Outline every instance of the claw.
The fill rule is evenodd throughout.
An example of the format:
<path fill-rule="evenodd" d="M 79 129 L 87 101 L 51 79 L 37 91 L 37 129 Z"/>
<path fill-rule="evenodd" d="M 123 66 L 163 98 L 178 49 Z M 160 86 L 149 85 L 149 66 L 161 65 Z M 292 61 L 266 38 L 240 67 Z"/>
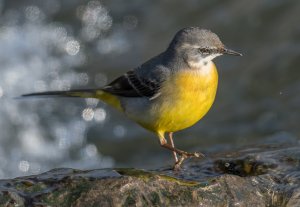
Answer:
<path fill-rule="evenodd" d="M 173 168 L 176 171 L 181 169 L 181 165 L 184 161 L 185 159 L 193 157 L 200 158 L 206 157 L 205 156 L 205 155 L 201 153 L 193 152 L 195 153 L 190 153 L 183 151 L 181 151 L 183 152 L 178 154 L 180 154 L 180 158 L 175 164 Z"/>
<path fill-rule="evenodd" d="M 205 155 L 199 152 L 190 153 L 186 152 L 184 152 L 181 154 L 182 156 L 185 155 L 187 157 L 192 157 L 201 158 L 205 157 Z"/>
<path fill-rule="evenodd" d="M 177 171 L 181 169 L 181 165 L 183 162 L 187 157 L 185 156 L 181 156 L 180 158 L 175 164 L 173 168 L 176 172 Z"/>

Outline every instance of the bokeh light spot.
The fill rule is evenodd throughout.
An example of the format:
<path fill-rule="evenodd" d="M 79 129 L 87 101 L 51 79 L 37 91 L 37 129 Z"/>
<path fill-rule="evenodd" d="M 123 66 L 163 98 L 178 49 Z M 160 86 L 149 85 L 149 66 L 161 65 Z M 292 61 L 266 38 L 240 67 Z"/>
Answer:
<path fill-rule="evenodd" d="M 86 5 L 88 6 L 84 6 L 78 7 L 77 12 L 77 16 L 81 19 L 83 26 L 81 33 L 82 37 L 87 41 L 91 41 L 98 37 L 101 33 L 103 31 L 107 31 L 112 25 L 112 18 L 108 15 L 108 11 L 103 7 L 102 7 L 100 2 L 98 1 L 91 1 Z"/>
<path fill-rule="evenodd" d="M 85 121 L 92 121 L 94 117 L 94 110 L 91 108 L 87 108 L 82 111 L 82 116 Z"/>
<path fill-rule="evenodd" d="M 68 54 L 73 56 L 77 54 L 78 53 L 80 49 L 80 45 L 78 41 L 74 40 L 71 40 L 66 43 L 66 48 L 65 46 L 66 51 Z"/>
<path fill-rule="evenodd" d="M 125 127 L 121 125 L 118 125 L 114 127 L 113 132 L 115 136 L 121 138 L 125 136 L 126 132 L 126 128 Z"/>
<path fill-rule="evenodd" d="M 94 113 L 94 117 L 95 121 L 100 122 L 101 122 L 105 121 L 106 117 L 106 115 L 107 115 L 105 110 L 101 108 L 97 108 Z"/>
<path fill-rule="evenodd" d="M 45 16 L 40 9 L 36 6 L 29 6 L 27 7 L 26 7 L 25 11 L 25 15 L 28 20 L 34 22 L 39 20 L 44 19 Z"/>
<path fill-rule="evenodd" d="M 95 157 L 98 153 L 97 147 L 93 144 L 88 144 L 85 148 L 86 153 L 88 157 Z"/>
<path fill-rule="evenodd" d="M 79 73 L 77 76 L 77 84 L 81 85 L 85 85 L 88 84 L 89 80 L 89 77 L 87 73 Z"/>
<path fill-rule="evenodd" d="M 19 167 L 18 167 L 20 171 L 24 172 L 28 172 L 30 165 L 28 161 L 23 160 L 19 162 Z"/>
<path fill-rule="evenodd" d="M 99 100 L 94 98 L 86 98 L 85 100 L 87 105 L 91 107 L 96 107 L 99 102 Z"/>

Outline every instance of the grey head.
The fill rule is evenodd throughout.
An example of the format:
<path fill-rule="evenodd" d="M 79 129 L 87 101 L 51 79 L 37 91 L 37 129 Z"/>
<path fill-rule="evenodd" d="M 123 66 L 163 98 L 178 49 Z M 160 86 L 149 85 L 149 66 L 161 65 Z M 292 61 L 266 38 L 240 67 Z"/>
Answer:
<path fill-rule="evenodd" d="M 227 48 L 226 48 L 217 35 L 209 30 L 203 29 L 196 27 L 189 27 L 181 30 L 177 32 L 170 44 L 168 48 L 169 51 L 175 52 L 177 57 L 179 56 L 183 58 L 187 62 L 198 63 L 202 61 L 205 63 L 209 61 L 218 56 L 225 54 L 239 56 L 243 55 Z"/>

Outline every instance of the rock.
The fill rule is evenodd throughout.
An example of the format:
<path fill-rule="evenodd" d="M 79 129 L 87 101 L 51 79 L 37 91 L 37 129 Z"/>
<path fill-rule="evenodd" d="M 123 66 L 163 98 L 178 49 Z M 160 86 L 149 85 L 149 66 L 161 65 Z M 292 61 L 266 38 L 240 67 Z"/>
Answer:
<path fill-rule="evenodd" d="M 215 154 L 202 160 L 194 159 L 188 160 L 181 171 L 174 171 L 170 169 L 144 170 L 125 168 L 90 170 L 85 171 L 72 169 L 55 169 L 41 174 L 7 180 L 0 180 L 0 206 L 76 206 L 80 207 L 101 206 L 300 206 L 300 147 L 297 139 L 285 144 L 281 142 L 274 144 L 265 143 L 259 146 L 252 146 L 232 152 Z"/>

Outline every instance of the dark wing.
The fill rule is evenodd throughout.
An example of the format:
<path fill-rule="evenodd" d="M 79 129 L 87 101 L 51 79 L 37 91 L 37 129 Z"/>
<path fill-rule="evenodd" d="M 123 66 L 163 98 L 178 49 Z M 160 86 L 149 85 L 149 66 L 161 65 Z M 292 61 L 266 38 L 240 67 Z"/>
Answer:
<path fill-rule="evenodd" d="M 150 98 L 156 95 L 157 95 L 159 88 L 160 90 L 161 82 L 156 78 L 152 78 L 147 76 L 147 78 L 140 77 L 135 70 L 133 70 L 128 72 L 116 79 L 112 82 L 103 88 L 103 90 L 112 94 L 125 97 L 148 97 Z"/>
<path fill-rule="evenodd" d="M 154 99 L 160 95 L 159 91 L 164 81 L 169 77 L 170 73 L 170 69 L 164 66 L 164 58 L 165 54 L 162 53 L 157 56 L 149 60 L 143 64 L 139 67 L 126 73 L 122 76 L 118 78 L 103 88 L 103 90 L 112 94 L 125 97 L 147 97 L 150 99 Z"/>

